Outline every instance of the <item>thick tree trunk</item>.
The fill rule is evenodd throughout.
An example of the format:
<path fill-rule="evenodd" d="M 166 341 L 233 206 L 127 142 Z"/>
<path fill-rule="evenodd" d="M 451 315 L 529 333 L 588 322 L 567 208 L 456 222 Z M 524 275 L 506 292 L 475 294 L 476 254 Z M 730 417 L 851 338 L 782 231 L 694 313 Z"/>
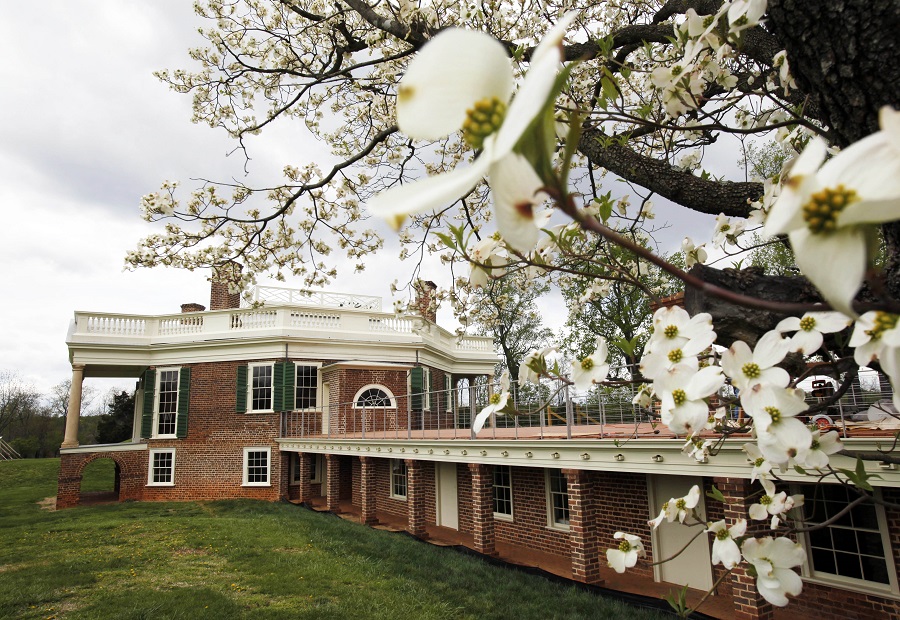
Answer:
<path fill-rule="evenodd" d="M 691 274 L 720 287 L 747 295 L 774 301 L 789 302 L 821 302 L 822 298 L 816 289 L 804 277 L 766 276 L 759 269 L 749 268 L 741 270 L 729 269 L 720 270 L 697 263 L 691 270 Z M 736 305 L 718 298 L 706 295 L 695 289 L 687 288 L 685 295 L 685 308 L 692 315 L 702 312 L 711 313 L 716 328 L 717 343 L 728 347 L 734 340 L 743 340 L 753 347 L 762 334 L 774 328 L 786 315 Z"/>
<path fill-rule="evenodd" d="M 822 119 L 834 135 L 838 146 L 844 147 L 878 130 L 878 110 L 885 105 L 897 107 L 900 101 L 900 2 L 893 0 L 769 0 L 767 26 L 784 44 L 792 73 L 800 88 L 817 105 Z"/>

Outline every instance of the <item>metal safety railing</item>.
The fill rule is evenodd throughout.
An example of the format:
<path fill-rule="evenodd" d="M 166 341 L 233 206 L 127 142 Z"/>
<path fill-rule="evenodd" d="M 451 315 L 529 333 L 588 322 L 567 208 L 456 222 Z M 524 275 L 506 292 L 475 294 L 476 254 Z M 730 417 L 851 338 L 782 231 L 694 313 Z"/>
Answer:
<path fill-rule="evenodd" d="M 498 386 L 485 383 L 464 384 L 452 389 L 394 396 L 373 405 L 360 402 L 346 402 L 313 409 L 283 412 L 281 422 L 281 437 L 288 438 L 432 439 L 523 439 L 603 437 L 621 433 L 625 427 L 629 436 L 657 436 L 659 432 L 658 408 L 646 409 L 632 403 L 639 386 L 623 381 L 620 385 L 600 386 L 586 393 L 580 393 L 558 381 L 542 381 L 540 385 L 511 386 L 507 412 L 492 414 L 476 437 L 471 428 L 473 417 L 488 405 L 490 394 L 499 392 Z M 855 425 L 889 425 L 897 420 L 889 384 L 883 382 L 863 387 L 859 384 L 824 410 L 806 415 L 805 420 L 823 428 L 837 428 L 845 434 Z M 724 405 L 733 419 L 746 419 L 735 395 L 724 389 L 718 398 L 710 398 L 711 412 Z M 810 406 L 823 402 L 830 394 L 819 382 L 807 392 Z"/>

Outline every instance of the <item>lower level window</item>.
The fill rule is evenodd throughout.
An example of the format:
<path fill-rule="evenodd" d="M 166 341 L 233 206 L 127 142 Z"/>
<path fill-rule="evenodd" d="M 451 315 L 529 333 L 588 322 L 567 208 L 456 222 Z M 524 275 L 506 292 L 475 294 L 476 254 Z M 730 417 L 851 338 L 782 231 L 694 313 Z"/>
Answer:
<path fill-rule="evenodd" d="M 243 482 L 245 486 L 270 486 L 270 466 L 271 448 L 244 448 L 244 477 Z"/>
<path fill-rule="evenodd" d="M 885 551 L 891 547 L 885 542 L 886 520 L 881 506 L 868 502 L 857 505 L 845 513 L 840 514 L 857 495 L 842 485 L 821 484 L 817 485 L 804 485 L 799 489 L 805 496 L 803 511 L 807 529 L 833 519 L 830 524 L 806 533 L 810 576 L 828 579 L 858 580 L 887 587 L 895 586 L 896 580 L 892 566 L 893 560 Z"/>
<path fill-rule="evenodd" d="M 496 465 L 493 469 L 493 510 L 496 517 L 508 519 L 512 517 L 512 496 L 511 471 L 509 466 Z"/>
<path fill-rule="evenodd" d="M 391 460 L 391 496 L 400 499 L 405 499 L 407 496 L 407 467 L 405 461 L 398 459 Z"/>
<path fill-rule="evenodd" d="M 568 528 L 569 524 L 569 507 L 567 483 L 566 478 L 559 469 L 548 470 L 548 495 L 550 518 L 550 522 L 551 526 Z"/>
<path fill-rule="evenodd" d="M 150 456 L 148 478 L 148 485 L 165 486 L 174 486 L 174 471 L 175 449 L 169 449 L 167 450 L 150 450 Z"/>

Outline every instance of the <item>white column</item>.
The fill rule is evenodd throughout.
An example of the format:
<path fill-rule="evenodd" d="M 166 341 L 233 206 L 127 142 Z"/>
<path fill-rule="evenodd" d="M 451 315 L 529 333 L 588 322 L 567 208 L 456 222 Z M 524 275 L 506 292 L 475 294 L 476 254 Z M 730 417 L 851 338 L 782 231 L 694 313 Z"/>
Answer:
<path fill-rule="evenodd" d="M 72 448 L 78 446 L 78 433 L 80 414 L 82 395 L 82 385 L 85 365 L 73 364 L 72 369 L 72 376 L 66 421 L 64 441 L 61 446 L 63 448 Z"/>

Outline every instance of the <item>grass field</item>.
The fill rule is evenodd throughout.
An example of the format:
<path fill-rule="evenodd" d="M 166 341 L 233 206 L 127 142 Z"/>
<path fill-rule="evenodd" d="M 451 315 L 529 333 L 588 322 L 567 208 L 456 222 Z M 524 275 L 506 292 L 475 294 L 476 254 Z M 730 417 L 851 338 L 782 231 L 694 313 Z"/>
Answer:
<path fill-rule="evenodd" d="M 49 511 L 38 503 L 56 492 L 57 460 L 0 461 L 0 618 L 145 619 L 247 618 L 410 619 L 509 619 L 656 618 L 660 615 L 521 573 L 491 566 L 477 558 L 421 543 L 405 536 L 372 529 L 288 504 L 246 501 L 159 503 L 128 503 Z M 112 468 L 92 468 L 85 475 L 83 490 L 112 488 Z"/>

